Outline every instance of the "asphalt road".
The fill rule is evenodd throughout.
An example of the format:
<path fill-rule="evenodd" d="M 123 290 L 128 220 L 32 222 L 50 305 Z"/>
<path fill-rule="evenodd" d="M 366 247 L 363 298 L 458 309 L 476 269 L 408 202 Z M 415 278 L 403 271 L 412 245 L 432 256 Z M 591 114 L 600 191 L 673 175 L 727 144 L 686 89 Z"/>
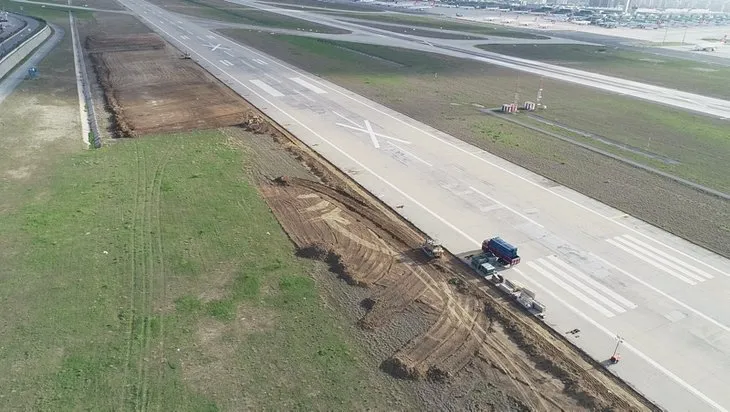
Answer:
<path fill-rule="evenodd" d="M 143 22 L 184 51 L 190 52 L 195 60 L 409 220 L 459 255 L 476 250 L 484 238 L 498 235 L 519 246 L 523 263 L 502 273 L 536 291 L 538 300 L 547 305 L 546 322 L 560 332 L 581 329 L 570 339 L 600 362 L 610 357 L 620 335 L 624 339 L 619 348 L 623 360 L 610 369 L 668 410 L 727 411 L 730 403 L 730 315 L 726 302 L 730 292 L 730 261 L 626 215 L 355 94 L 225 38 L 181 16 L 139 0 L 122 0 Z"/>
<path fill-rule="evenodd" d="M 0 37 L 1 42 L 0 45 L 0 59 L 24 41 L 35 31 L 39 24 L 37 20 L 24 16 L 12 14 L 8 14 L 8 22 L 1 23 L 5 29 L 3 34 Z"/>
<path fill-rule="evenodd" d="M 368 34 L 380 38 L 381 44 L 437 53 L 480 61 L 552 78 L 629 96 L 661 104 L 718 117 L 722 119 L 730 118 L 730 101 L 700 95 L 579 70 L 480 50 L 474 47 L 475 41 L 454 40 L 430 38 L 425 38 L 392 32 L 354 23 L 338 20 L 339 18 L 301 10 L 280 9 L 248 0 L 225 0 L 232 3 L 258 8 L 285 15 L 349 30 L 362 34 Z M 331 39 L 339 39 L 338 35 L 331 35 Z M 539 39 L 530 42 L 540 44 Z"/>
<path fill-rule="evenodd" d="M 37 66 L 59 43 L 64 35 L 64 29 L 54 24 L 50 24 L 54 32 L 44 43 L 21 64 L 8 74 L 0 83 L 0 103 L 2 103 L 25 78 L 30 67 Z"/>

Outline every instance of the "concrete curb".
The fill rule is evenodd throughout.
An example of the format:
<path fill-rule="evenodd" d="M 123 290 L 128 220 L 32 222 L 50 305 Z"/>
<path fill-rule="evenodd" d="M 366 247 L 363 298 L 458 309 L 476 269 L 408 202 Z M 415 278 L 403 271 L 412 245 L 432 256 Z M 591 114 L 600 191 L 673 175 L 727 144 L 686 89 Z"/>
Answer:
<path fill-rule="evenodd" d="M 45 24 L 45 27 L 18 46 L 0 60 L 0 79 L 2 79 L 38 47 L 51 36 L 52 30 L 48 24 Z"/>

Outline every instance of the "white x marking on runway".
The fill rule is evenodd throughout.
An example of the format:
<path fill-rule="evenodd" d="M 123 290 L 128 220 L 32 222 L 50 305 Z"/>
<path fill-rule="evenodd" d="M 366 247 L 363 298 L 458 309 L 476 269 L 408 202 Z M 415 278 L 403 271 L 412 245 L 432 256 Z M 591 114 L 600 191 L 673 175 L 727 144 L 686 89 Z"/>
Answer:
<path fill-rule="evenodd" d="M 380 133 L 374 132 L 373 128 L 368 120 L 364 120 L 364 127 L 360 126 L 360 125 L 337 112 L 333 112 L 334 114 L 351 124 L 336 123 L 336 125 L 347 128 L 353 130 L 362 132 L 367 134 L 370 138 L 375 148 L 381 148 L 377 137 L 379 137 L 399 142 L 405 144 L 411 144 L 411 142 L 404 140 L 385 135 Z"/>

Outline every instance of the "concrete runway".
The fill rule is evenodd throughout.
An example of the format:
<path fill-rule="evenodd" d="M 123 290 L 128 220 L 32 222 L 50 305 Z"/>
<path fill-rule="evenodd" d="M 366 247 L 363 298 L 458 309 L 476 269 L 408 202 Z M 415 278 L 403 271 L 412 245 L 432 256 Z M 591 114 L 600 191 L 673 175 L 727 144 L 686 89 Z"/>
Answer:
<path fill-rule="evenodd" d="M 580 334 L 570 335 L 577 345 L 601 362 L 611 356 L 620 336 L 622 361 L 609 369 L 663 407 L 679 411 L 728 411 L 730 402 L 730 314 L 726 302 L 730 292 L 730 261 L 559 185 L 360 96 L 223 37 L 185 18 L 140 0 L 120 0 L 148 25 L 215 75 L 405 217 L 458 255 L 476 250 L 484 238 L 498 235 L 519 246 L 523 263 L 501 273 L 529 287 L 547 307 L 546 322 L 561 333 L 580 328 Z"/>

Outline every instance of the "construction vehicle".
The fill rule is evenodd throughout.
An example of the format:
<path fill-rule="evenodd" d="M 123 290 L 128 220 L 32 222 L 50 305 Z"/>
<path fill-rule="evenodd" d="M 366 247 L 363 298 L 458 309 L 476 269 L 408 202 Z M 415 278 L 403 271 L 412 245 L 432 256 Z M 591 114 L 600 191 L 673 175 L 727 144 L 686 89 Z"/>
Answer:
<path fill-rule="evenodd" d="M 480 254 L 482 255 L 475 256 L 470 259 L 470 264 L 477 272 L 480 276 L 486 279 L 490 279 L 494 275 L 496 270 L 494 266 L 489 262 L 492 257 L 486 254 Z"/>
<path fill-rule="evenodd" d="M 421 247 L 425 254 L 430 258 L 440 259 L 443 254 L 443 248 L 438 241 L 434 240 L 435 239 L 428 238 Z"/>
<path fill-rule="evenodd" d="M 519 263 L 521 259 L 517 252 L 517 248 L 508 243 L 499 237 L 495 237 L 482 242 L 482 251 L 486 254 L 491 254 L 497 257 L 499 262 L 500 263 L 506 266 L 513 266 Z"/>

